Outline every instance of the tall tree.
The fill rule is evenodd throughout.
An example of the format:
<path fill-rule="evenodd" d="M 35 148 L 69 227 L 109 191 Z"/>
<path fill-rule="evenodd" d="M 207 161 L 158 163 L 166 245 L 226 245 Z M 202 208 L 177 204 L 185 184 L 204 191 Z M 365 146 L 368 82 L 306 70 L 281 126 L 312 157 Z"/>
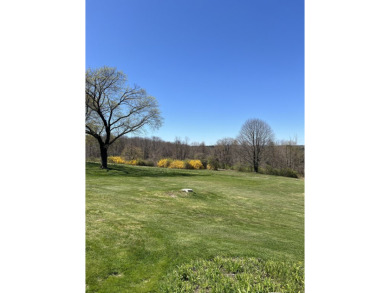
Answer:
<path fill-rule="evenodd" d="M 157 128 L 161 126 L 162 120 L 158 106 L 157 100 L 152 96 L 148 96 L 145 90 L 137 86 L 131 87 L 127 85 L 127 76 L 123 73 L 115 68 L 105 66 L 97 69 L 88 69 L 86 72 L 86 82 L 85 86 L 86 94 L 86 133 L 94 137 L 99 143 L 101 159 L 101 168 L 107 168 L 108 147 L 121 137 L 129 133 L 138 131 L 142 129 L 146 126 Z"/>
<path fill-rule="evenodd" d="M 269 145 L 272 141 L 274 136 L 271 127 L 265 122 L 259 119 L 250 119 L 245 122 L 240 131 L 239 135 L 237 139 L 240 145 L 243 158 L 252 166 L 254 171 L 258 172 L 260 163 L 261 163 L 267 145 Z"/>

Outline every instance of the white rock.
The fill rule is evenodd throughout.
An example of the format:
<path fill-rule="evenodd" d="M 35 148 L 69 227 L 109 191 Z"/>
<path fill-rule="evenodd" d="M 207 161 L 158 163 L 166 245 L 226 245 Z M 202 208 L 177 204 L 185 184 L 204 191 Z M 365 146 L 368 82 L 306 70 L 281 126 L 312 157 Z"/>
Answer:
<path fill-rule="evenodd" d="M 181 191 L 186 192 L 193 192 L 193 190 L 191 189 L 181 189 Z"/>

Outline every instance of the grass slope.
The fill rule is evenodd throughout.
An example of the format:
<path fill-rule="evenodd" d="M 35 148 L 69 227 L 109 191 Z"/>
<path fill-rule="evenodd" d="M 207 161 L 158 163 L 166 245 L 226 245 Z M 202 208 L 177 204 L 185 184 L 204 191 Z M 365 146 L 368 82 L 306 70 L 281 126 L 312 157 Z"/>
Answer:
<path fill-rule="evenodd" d="M 179 170 L 119 165 L 112 165 L 110 170 L 100 170 L 99 164 L 87 163 L 86 170 L 86 274 L 87 292 L 155 292 L 165 277 L 179 266 L 197 259 L 212 259 L 216 257 L 252 257 L 264 259 L 295 261 L 304 261 L 304 180 L 230 171 L 188 170 Z M 179 191 L 183 188 L 191 188 L 196 192 L 187 194 Z"/>

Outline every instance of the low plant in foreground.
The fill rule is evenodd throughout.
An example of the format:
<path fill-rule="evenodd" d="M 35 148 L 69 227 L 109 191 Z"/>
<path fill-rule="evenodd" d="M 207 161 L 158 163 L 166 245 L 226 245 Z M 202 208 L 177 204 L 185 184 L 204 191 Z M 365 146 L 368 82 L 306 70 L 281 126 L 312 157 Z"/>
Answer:
<path fill-rule="evenodd" d="M 302 262 L 282 262 L 269 260 L 267 261 L 255 258 L 225 258 L 217 257 L 211 260 L 197 260 L 180 266 L 166 277 L 160 288 L 160 292 L 242 292 L 240 293 L 249 292 L 289 292 L 293 293 L 304 292 L 304 270 Z"/>

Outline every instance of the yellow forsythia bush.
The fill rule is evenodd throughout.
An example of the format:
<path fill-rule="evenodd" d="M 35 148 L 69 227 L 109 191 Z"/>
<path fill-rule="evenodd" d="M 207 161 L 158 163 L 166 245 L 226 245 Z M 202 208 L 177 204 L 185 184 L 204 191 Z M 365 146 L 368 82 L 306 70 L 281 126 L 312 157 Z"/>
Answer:
<path fill-rule="evenodd" d="M 157 164 L 158 167 L 168 168 L 170 164 L 173 161 L 170 159 L 161 159 Z"/>
<path fill-rule="evenodd" d="M 108 156 L 108 161 L 116 164 L 125 164 L 126 161 L 122 158 L 119 156 L 110 156 L 109 158 Z"/>
<path fill-rule="evenodd" d="M 193 169 L 204 169 L 204 167 L 201 161 L 199 160 L 190 160 L 188 163 L 190 168 Z"/>
<path fill-rule="evenodd" d="M 125 164 L 137 166 L 154 166 L 154 163 L 150 161 L 145 161 L 141 159 L 133 159 L 135 160 L 125 161 Z"/>
<path fill-rule="evenodd" d="M 174 160 L 174 161 L 170 163 L 169 168 L 185 169 L 186 167 L 186 165 L 184 161 L 178 160 Z"/>

